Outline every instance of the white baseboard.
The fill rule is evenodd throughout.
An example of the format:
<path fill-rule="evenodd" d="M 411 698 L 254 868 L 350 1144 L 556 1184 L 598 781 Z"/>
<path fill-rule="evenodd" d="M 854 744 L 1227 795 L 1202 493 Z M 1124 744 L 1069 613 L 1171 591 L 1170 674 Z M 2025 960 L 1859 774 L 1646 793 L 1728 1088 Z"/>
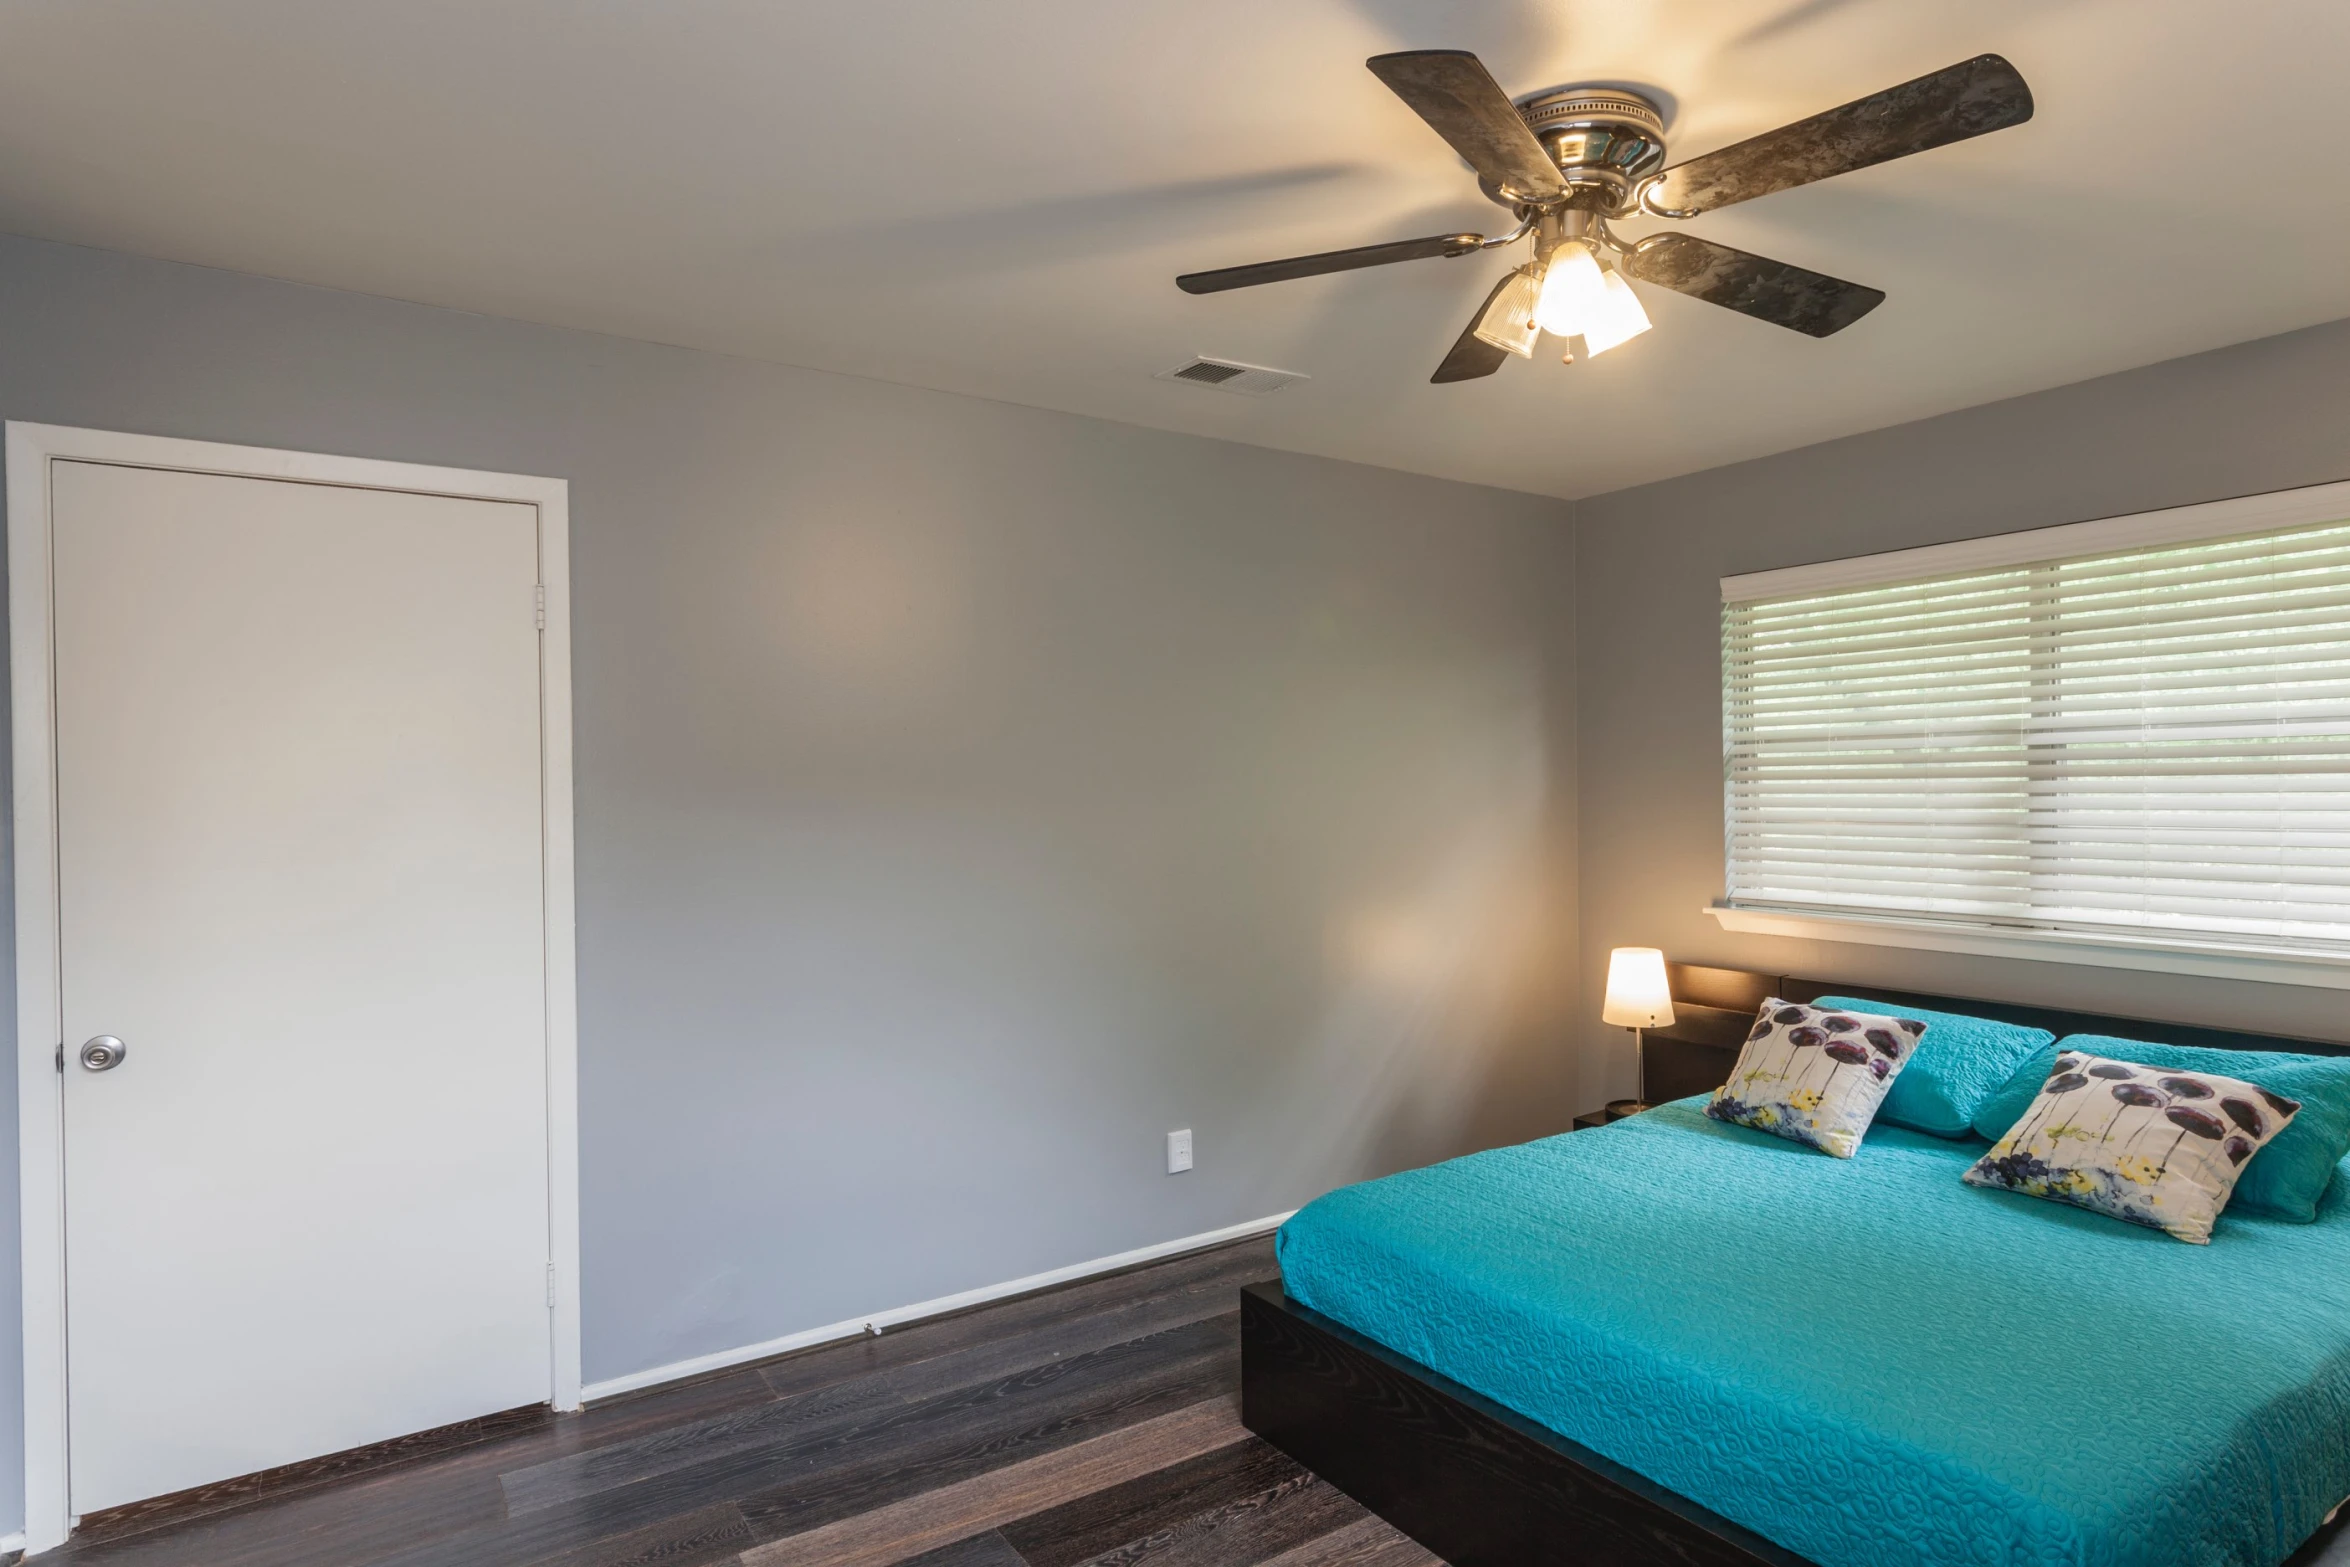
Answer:
<path fill-rule="evenodd" d="M 21 1530 L 0 1536 L 0 1553 L 11 1551 L 20 1551 L 25 1547 L 27 1537 L 25 1531 Z"/>
<path fill-rule="evenodd" d="M 650 1368 L 583 1386 L 582 1400 L 592 1402 L 829 1342 L 841 1340 L 1051 1286 L 1111 1272 L 1271 1231 L 1292 1215 L 1283 1213 L 910 1305 L 893 1308 L 764 1341 Z"/>

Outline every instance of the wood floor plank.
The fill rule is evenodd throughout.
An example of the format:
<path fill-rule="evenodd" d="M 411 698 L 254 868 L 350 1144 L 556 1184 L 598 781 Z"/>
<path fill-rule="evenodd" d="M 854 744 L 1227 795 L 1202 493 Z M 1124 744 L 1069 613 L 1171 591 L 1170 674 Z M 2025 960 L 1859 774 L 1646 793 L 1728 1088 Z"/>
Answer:
<path fill-rule="evenodd" d="M 1198 1286 L 986 1340 L 927 1359 L 891 1366 L 866 1376 L 735 1409 L 703 1421 L 663 1427 L 627 1441 L 609 1443 L 503 1474 L 508 1508 L 518 1515 L 723 1456 L 847 1427 L 888 1406 L 978 1385 L 1057 1360 L 1088 1354 L 1227 1313 L 1232 1309 L 1232 1284 Z"/>
<path fill-rule="evenodd" d="M 903 1560 L 896 1567 L 1028 1567 L 1020 1555 L 1008 1544 L 999 1532 L 991 1531 Z"/>
<path fill-rule="evenodd" d="M 772 1402 L 777 1396 L 755 1365 L 675 1385 L 653 1388 L 596 1403 L 559 1421 L 554 1441 L 541 1458 L 628 1440 L 662 1429 Z"/>
<path fill-rule="evenodd" d="M 1089 1558 L 1084 1567 L 1253 1567 L 1366 1516 L 1360 1504 L 1300 1468 L 1257 1494 L 1232 1499 L 1156 1532 Z"/>
<path fill-rule="evenodd" d="M 1074 1567 L 1118 1546 L 1166 1532 L 1196 1515 L 1304 1478 L 1304 1471 L 1285 1454 L 1258 1439 L 1253 1438 L 1098 1492 L 1005 1526 L 1005 1537 L 1031 1567 Z"/>
<path fill-rule="evenodd" d="M 1049 1453 L 1006 1465 L 744 1551 L 742 1567 L 892 1567 L 908 1554 L 985 1531 L 1244 1439 L 1236 1398 L 1227 1396 L 1197 1403 Z"/>
<path fill-rule="evenodd" d="M 478 1454 L 466 1454 L 412 1470 L 265 1503 L 248 1510 L 214 1515 L 113 1542 L 75 1540 L 41 1558 L 43 1566 L 102 1562 L 107 1567 L 310 1567 L 323 1563 L 362 1567 L 393 1551 L 495 1524 L 505 1513 L 495 1471 Z"/>
<path fill-rule="evenodd" d="M 949 1317 L 908 1324 L 878 1336 L 824 1347 L 767 1364 L 762 1372 L 777 1395 L 790 1394 L 950 1353 L 972 1344 L 1192 1290 L 1236 1290 L 1241 1285 L 1279 1276 L 1269 1235 L 1170 1259 L 1147 1267 L 995 1303 Z"/>
<path fill-rule="evenodd" d="M 557 1418 L 545 1404 L 517 1408 L 119 1506 L 84 1515 L 75 1532 L 90 1543 L 125 1538 L 210 1515 L 232 1512 L 343 1482 L 413 1468 L 450 1455 L 549 1432 Z"/>
<path fill-rule="evenodd" d="M 722 1504 L 621 1535 L 610 1536 L 539 1559 L 531 1567 L 719 1567 L 739 1561 L 739 1551 L 753 1542 L 752 1530 L 736 1506 Z"/>
<path fill-rule="evenodd" d="M 1198 1461 L 1242 1442 L 1230 1399 L 1237 1386 L 1236 1302 L 1241 1283 L 1278 1275 L 1266 1237 L 840 1346 L 627 1396 L 462 1450 L 270 1497 L 112 1541 L 80 1538 L 41 1561 L 65 1567 L 739 1567 L 744 1552 L 810 1553 L 823 1541 L 877 1567 L 1031 1567 L 1006 1532 L 1031 1516 L 1095 1500 L 1060 1517 L 1071 1542 L 1083 1517 L 1124 1510 L 1173 1542 L 1179 1525 L 1277 1485 L 1252 1470 L 1221 1489 L 1203 1484 Z M 1394 1555 L 1398 1541 L 1348 1522 L 1326 1534 L 1327 1560 L 1290 1550 L 1281 1567 L 1431 1567 L 1423 1556 Z M 1275 1534 L 1228 1527 L 1225 1542 L 1271 1551 Z M 1131 1469 L 1096 1459 L 1126 1452 Z M 1054 1567 L 1074 1567 L 1066 1541 Z M 1206 1421 L 1182 1442 L 1167 1436 Z"/>
<path fill-rule="evenodd" d="M 909 1403 L 915 1388 L 894 1382 L 885 1373 L 782 1398 L 773 1397 L 703 1420 L 658 1428 L 629 1439 L 603 1444 L 502 1473 L 500 1479 L 509 1511 L 518 1516 L 736 1454 L 817 1439 L 828 1433 L 850 1430 L 880 1412 Z"/>
<path fill-rule="evenodd" d="M 1349 1525 L 1299 1545 L 1267 1561 L 1262 1567 L 1446 1567 L 1440 1559 L 1378 1517 L 1367 1515 Z"/>
<path fill-rule="evenodd" d="M 947 1417 L 908 1423 L 897 1439 L 809 1470 L 805 1476 L 742 1498 L 745 1514 L 764 1537 L 797 1532 L 1146 1420 L 1199 1400 L 1237 1392 L 1235 1318 L 1220 1318 L 1136 1342 L 1140 1345 L 1189 1345 L 1188 1355 L 1135 1366 L 1119 1376 L 1090 1376 L 1058 1387 L 1065 1367 L 1079 1367 L 1088 1357 L 1038 1368 L 1023 1377 L 953 1398 L 970 1402 Z M 1105 1356 L 1122 1354 L 1136 1345 L 1100 1352 Z"/>
<path fill-rule="evenodd" d="M 958 1479 L 971 1471 L 1062 1447 L 1236 1388 L 1229 1371 L 1237 1317 L 1230 1315 L 1028 1368 L 1007 1377 L 913 1402 L 828 1441 L 795 1444 L 783 1463 L 767 1463 L 768 1487 L 742 1497 L 746 1513 L 769 1537 L 895 1500 L 935 1478 Z"/>
<path fill-rule="evenodd" d="M 579 1437 L 562 1429 L 582 1416 L 566 1414 L 536 1428 L 203 1517 L 180 1520 L 161 1529 L 116 1542 L 81 1536 L 41 1560 L 61 1566 L 98 1561 L 113 1567 L 200 1567 L 216 1562 L 234 1562 L 239 1567 L 305 1567 L 324 1562 L 360 1567 L 391 1551 L 495 1521 L 505 1513 L 496 1475 L 504 1466 L 543 1460 Z M 765 1399 L 764 1384 L 752 1379 Z"/>
<path fill-rule="evenodd" d="M 480 1567 L 527 1562 L 729 1501 L 739 1501 L 760 1539 L 897 1499 L 932 1477 L 963 1479 L 972 1463 L 1004 1462 L 1078 1441 L 1237 1386 L 1237 1318 L 1235 1314 L 1032 1369 L 1014 1377 L 883 1411 L 850 1428 L 736 1453 L 392 1553 L 369 1567 Z"/>

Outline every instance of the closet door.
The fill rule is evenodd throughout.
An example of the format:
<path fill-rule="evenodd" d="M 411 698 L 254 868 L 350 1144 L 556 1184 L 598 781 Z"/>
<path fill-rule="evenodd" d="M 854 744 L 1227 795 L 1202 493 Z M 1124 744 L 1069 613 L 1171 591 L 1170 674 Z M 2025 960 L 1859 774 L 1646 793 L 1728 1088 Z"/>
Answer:
<path fill-rule="evenodd" d="M 71 1502 L 80 1514 L 551 1397 L 536 509 L 526 505 L 96 463 L 58 462 L 53 471 L 54 636 Z"/>

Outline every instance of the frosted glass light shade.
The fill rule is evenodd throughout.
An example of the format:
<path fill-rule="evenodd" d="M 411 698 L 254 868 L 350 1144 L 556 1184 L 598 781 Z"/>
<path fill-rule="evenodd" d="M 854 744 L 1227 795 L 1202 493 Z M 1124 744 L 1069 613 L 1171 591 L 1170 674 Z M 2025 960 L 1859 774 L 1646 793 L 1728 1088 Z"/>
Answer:
<path fill-rule="evenodd" d="M 1555 249 L 1547 265 L 1534 318 L 1544 331 L 1563 337 L 1583 334 L 1590 323 L 1604 319 L 1608 308 L 1605 280 L 1592 249 L 1578 241 L 1569 241 Z"/>
<path fill-rule="evenodd" d="M 1668 1027 L 1675 1021 L 1663 952 L 1654 948 L 1621 948 L 1611 951 L 1602 1020 L 1607 1025 L 1637 1028 Z"/>
<path fill-rule="evenodd" d="M 1533 318 L 1542 287 L 1536 269 L 1528 265 L 1512 272 L 1484 311 L 1474 329 L 1476 338 L 1520 357 L 1530 357 L 1540 330 Z"/>
<path fill-rule="evenodd" d="M 1620 275 L 1602 266 L 1591 247 L 1580 241 L 1568 241 L 1554 250 L 1543 275 L 1539 297 L 1534 307 L 1534 321 L 1542 330 L 1561 337 L 1581 338 L 1580 355 L 1594 356 L 1649 330 L 1651 324 L 1634 291 Z"/>
<path fill-rule="evenodd" d="M 1612 270 L 1602 273 L 1603 287 L 1603 305 L 1597 315 L 1587 321 L 1582 331 L 1587 355 L 1596 355 L 1651 329 L 1651 323 L 1633 290 L 1625 280 Z"/>

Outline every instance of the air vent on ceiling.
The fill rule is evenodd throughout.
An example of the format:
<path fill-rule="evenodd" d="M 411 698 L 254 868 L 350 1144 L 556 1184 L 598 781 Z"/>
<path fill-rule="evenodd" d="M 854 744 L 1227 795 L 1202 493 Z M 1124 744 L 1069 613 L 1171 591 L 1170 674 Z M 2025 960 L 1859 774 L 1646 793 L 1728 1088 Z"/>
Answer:
<path fill-rule="evenodd" d="M 1185 382 L 1239 395 L 1264 396 L 1292 383 L 1309 379 L 1305 374 L 1238 362 L 1200 357 L 1154 377 L 1159 379 Z"/>

